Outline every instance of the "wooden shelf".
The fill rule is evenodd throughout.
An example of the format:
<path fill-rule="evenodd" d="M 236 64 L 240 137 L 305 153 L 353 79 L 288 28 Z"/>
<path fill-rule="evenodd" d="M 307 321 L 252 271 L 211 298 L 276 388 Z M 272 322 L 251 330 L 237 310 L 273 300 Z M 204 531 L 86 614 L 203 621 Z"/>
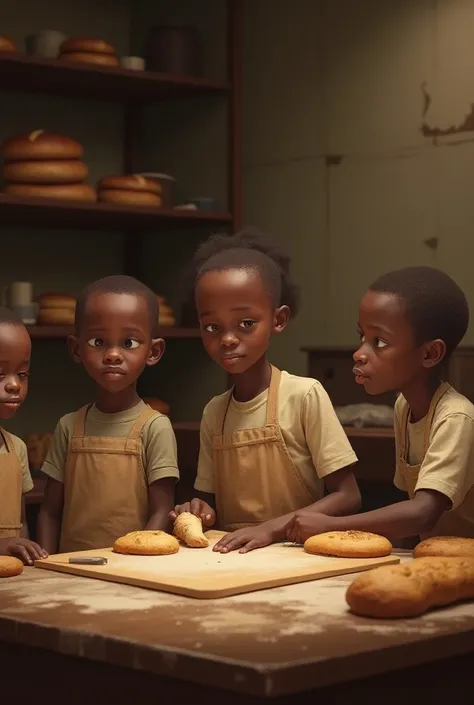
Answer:
<path fill-rule="evenodd" d="M 32 339 L 65 339 L 69 335 L 74 333 L 74 326 L 42 326 L 26 326 Z M 200 338 L 200 330 L 196 328 L 163 327 L 158 329 L 158 336 L 167 339 L 195 339 Z"/>
<path fill-rule="evenodd" d="M 195 422 L 191 421 L 192 422 L 182 422 L 176 421 L 178 422 L 172 422 L 173 429 L 177 432 L 200 432 L 200 421 Z"/>
<path fill-rule="evenodd" d="M 136 71 L 119 68 L 107 68 L 34 57 L 18 54 L 5 54 L 0 54 L 0 90 L 15 92 L 38 93 L 78 99 L 89 99 L 108 102 L 128 103 L 135 101 L 148 101 L 170 99 L 189 99 L 202 96 L 225 95 L 231 91 L 229 84 L 209 81 L 205 79 L 185 77 L 146 71 Z"/>
<path fill-rule="evenodd" d="M 212 227 L 228 224 L 232 219 L 231 214 L 224 212 L 173 210 L 115 205 L 102 203 L 83 203 L 36 199 L 17 199 L 0 194 L 0 226 L 27 226 L 37 228 L 56 228 L 104 230 L 132 230 L 166 228 Z"/>
<path fill-rule="evenodd" d="M 394 439 L 394 432 L 393 428 L 371 427 L 366 427 L 360 428 L 348 426 L 344 426 L 344 430 L 349 438 L 379 438 Z"/>

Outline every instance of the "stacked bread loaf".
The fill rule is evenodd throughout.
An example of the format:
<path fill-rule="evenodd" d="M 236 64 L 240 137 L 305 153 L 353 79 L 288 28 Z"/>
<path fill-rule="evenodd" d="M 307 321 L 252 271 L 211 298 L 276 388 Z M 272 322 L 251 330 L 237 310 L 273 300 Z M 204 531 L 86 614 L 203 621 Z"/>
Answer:
<path fill-rule="evenodd" d="M 17 48 L 13 40 L 8 37 L 4 36 L 0 36 L 0 53 L 13 53 L 17 52 Z"/>
<path fill-rule="evenodd" d="M 39 309 L 38 320 L 38 325 L 73 325 L 75 320 L 75 313 L 76 301 L 75 297 L 66 294 L 52 293 L 43 293 L 38 298 Z"/>
<path fill-rule="evenodd" d="M 119 65 L 119 61 L 116 54 L 115 48 L 110 44 L 102 39 L 82 38 L 69 38 L 61 45 L 59 53 L 59 59 L 79 63 L 83 63 L 96 65 L 104 67 L 114 67 Z"/>
<path fill-rule="evenodd" d="M 167 305 L 165 297 L 158 295 L 159 309 L 159 327 L 173 327 L 176 323 L 176 322 L 173 310 L 170 306 Z"/>
<path fill-rule="evenodd" d="M 76 140 L 70 137 L 42 130 L 38 130 L 12 136 L 1 145 L 0 152 L 4 162 L 3 177 L 6 184 L 2 190 L 9 195 L 22 198 L 46 198 L 83 201 L 96 201 L 96 195 L 94 189 L 84 183 L 88 170 L 86 164 L 81 160 L 84 152 L 82 145 Z"/>
<path fill-rule="evenodd" d="M 160 185 L 155 182 L 140 175 L 131 174 L 133 175 L 112 175 L 101 179 L 98 184 L 97 188 L 99 201 L 110 203 L 150 207 L 160 207 L 162 203 L 160 195 L 161 191 Z"/>

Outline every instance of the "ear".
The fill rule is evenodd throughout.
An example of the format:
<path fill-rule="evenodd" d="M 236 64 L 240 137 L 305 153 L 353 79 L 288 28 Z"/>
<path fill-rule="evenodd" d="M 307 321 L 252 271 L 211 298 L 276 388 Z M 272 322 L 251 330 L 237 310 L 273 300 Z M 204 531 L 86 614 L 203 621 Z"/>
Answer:
<path fill-rule="evenodd" d="M 426 343 L 424 346 L 423 365 L 426 368 L 433 368 L 442 362 L 446 354 L 446 345 L 444 341 L 440 339 L 436 339 Z"/>
<path fill-rule="evenodd" d="M 281 333 L 286 327 L 290 319 L 290 311 L 289 307 L 285 305 L 278 308 L 274 311 L 273 332 L 277 333 Z"/>
<path fill-rule="evenodd" d="M 160 338 L 152 339 L 149 355 L 147 359 L 146 366 L 152 366 L 157 364 L 162 357 L 165 351 L 166 345 L 164 339 Z"/>
<path fill-rule="evenodd" d="M 74 362 L 81 363 L 82 361 L 80 354 L 78 338 L 74 335 L 69 335 L 67 339 L 67 343 L 69 352 Z"/>

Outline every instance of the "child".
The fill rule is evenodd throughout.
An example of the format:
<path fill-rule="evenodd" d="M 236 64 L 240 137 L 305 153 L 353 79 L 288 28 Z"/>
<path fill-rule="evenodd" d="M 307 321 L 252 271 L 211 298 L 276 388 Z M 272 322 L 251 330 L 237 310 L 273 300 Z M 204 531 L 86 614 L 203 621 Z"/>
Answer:
<path fill-rule="evenodd" d="M 165 342 L 155 336 L 158 320 L 158 304 L 156 295 L 141 282 L 126 276 L 110 276 L 88 285 L 78 299 L 76 309 L 76 335 L 69 337 L 69 347 L 74 361 L 82 364 L 97 386 L 97 402 L 61 418 L 55 430 L 51 447 L 42 469 L 49 476 L 38 522 L 40 540 L 50 553 L 75 551 L 111 546 L 118 537 L 132 530 L 165 529 L 168 524 L 168 514 L 174 503 L 174 485 L 179 476 L 176 453 L 176 441 L 169 419 L 145 404 L 137 394 L 137 381 L 146 366 L 155 365 L 164 354 Z"/>
<path fill-rule="evenodd" d="M 302 513 L 290 522 L 286 532 L 289 539 L 300 542 L 312 535 L 332 530 L 364 530 L 397 539 L 415 536 L 448 535 L 474 537 L 474 405 L 442 380 L 443 367 L 466 333 L 469 319 L 468 305 L 464 294 L 450 277 L 438 270 L 427 267 L 414 267 L 392 272 L 380 278 L 371 286 L 361 301 L 359 312 L 361 344 L 354 356 L 356 382 L 363 385 L 369 394 L 374 395 L 392 391 L 401 391 L 395 407 L 396 466 L 395 485 L 409 494 L 409 500 L 363 514 L 336 518 L 316 514 Z"/>
<path fill-rule="evenodd" d="M 23 495 L 34 488 L 29 469 L 26 446 L 22 440 L 0 428 L 0 554 L 17 556 L 30 566 L 34 560 L 47 557 L 47 553 L 37 544 L 29 539 L 25 513 L 25 505 Z M 7 309 L 0 307 L 0 419 L 9 419 L 14 415 L 26 397 L 28 390 L 28 381 L 31 351 L 31 342 L 28 332 L 20 319 Z"/>
<path fill-rule="evenodd" d="M 230 532 L 217 543 L 214 550 L 224 552 L 240 549 L 242 553 L 284 539 L 286 525 L 296 510 L 306 506 L 337 515 L 357 510 L 360 502 L 359 491 L 350 466 L 357 460 L 324 389 L 317 380 L 293 376 L 269 365 L 267 354 L 272 335 L 284 331 L 291 313 L 296 313 L 296 290 L 288 275 L 289 260 L 278 252 L 273 245 L 250 233 L 243 233 L 232 236 L 214 236 L 200 247 L 196 254 L 195 298 L 204 346 L 211 358 L 229 374 L 233 385 L 229 391 L 212 399 L 204 410 L 201 426 L 199 463 L 195 485 L 196 497 L 189 503 L 176 507 L 170 518 L 188 510 L 201 517 L 205 526 L 212 526 L 217 521 L 220 529 Z"/>

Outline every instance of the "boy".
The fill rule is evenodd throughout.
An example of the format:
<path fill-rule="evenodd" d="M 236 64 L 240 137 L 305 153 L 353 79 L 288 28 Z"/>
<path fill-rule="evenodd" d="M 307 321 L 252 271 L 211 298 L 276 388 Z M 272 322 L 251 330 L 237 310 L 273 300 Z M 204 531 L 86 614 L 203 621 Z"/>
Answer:
<path fill-rule="evenodd" d="M 287 538 L 300 543 L 312 535 L 333 530 L 360 530 L 374 532 L 395 540 L 412 536 L 453 535 L 474 538 L 474 405 L 441 379 L 445 364 L 466 333 L 469 320 L 468 304 L 462 291 L 451 278 L 441 271 L 427 267 L 411 267 L 386 274 L 373 283 L 361 301 L 359 312 L 360 347 L 354 355 L 356 380 L 371 396 L 394 390 L 401 392 L 395 406 L 396 469 L 394 481 L 396 486 L 409 494 L 409 500 L 360 515 L 334 518 L 318 514 L 301 513 L 287 526 Z"/>
<path fill-rule="evenodd" d="M 51 447 L 42 469 L 49 476 L 38 522 L 39 539 L 50 553 L 75 551 L 111 546 L 118 537 L 133 530 L 164 529 L 168 526 L 168 514 L 174 503 L 174 485 L 179 476 L 177 464 L 175 436 L 168 418 L 148 407 L 137 395 L 137 381 L 145 367 L 157 364 L 164 352 L 165 342 L 155 336 L 158 320 L 158 301 L 156 295 L 141 282 L 126 276 L 111 276 L 97 281 L 86 287 L 78 299 L 76 307 L 76 334 L 70 337 L 68 343 L 74 361 L 82 364 L 97 386 L 97 399 L 95 403 L 63 417 L 56 426 Z"/>
<path fill-rule="evenodd" d="M 201 517 L 205 526 L 211 526 L 217 520 L 220 528 L 229 532 L 213 549 L 223 553 L 239 549 L 243 553 L 284 539 L 286 523 L 302 506 L 336 515 L 357 511 L 361 497 L 351 467 L 357 459 L 341 426 L 325 390 L 316 380 L 291 375 L 270 365 L 268 351 L 272 336 L 283 332 L 290 317 L 297 313 L 297 289 L 289 274 L 289 259 L 270 242 L 256 234 L 243 232 L 230 236 L 214 236 L 200 246 L 195 256 L 195 297 L 204 347 L 211 358 L 231 376 L 232 389 L 212 399 L 205 408 L 201 424 L 200 452 L 194 500 L 176 508 L 171 517 L 183 511 L 190 511 Z"/>
<path fill-rule="evenodd" d="M 23 495 L 34 488 L 29 469 L 26 446 L 22 440 L 0 428 L 0 554 L 17 556 L 30 566 L 34 560 L 47 557 L 47 553 L 36 543 L 29 540 L 25 512 L 25 505 Z M 0 419 L 12 418 L 27 396 L 31 349 L 31 342 L 28 332 L 20 319 L 7 309 L 0 307 Z"/>

